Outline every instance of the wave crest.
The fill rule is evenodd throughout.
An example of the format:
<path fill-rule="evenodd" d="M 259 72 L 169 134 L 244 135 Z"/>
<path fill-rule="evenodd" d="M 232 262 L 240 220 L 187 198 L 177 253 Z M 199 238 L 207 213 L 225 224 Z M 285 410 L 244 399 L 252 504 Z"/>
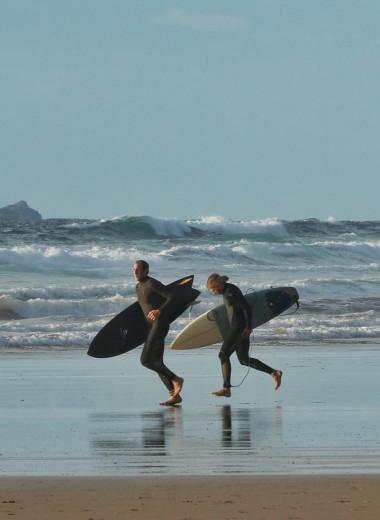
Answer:
<path fill-rule="evenodd" d="M 155 218 L 150 216 L 134 217 L 119 217 L 109 220 L 100 220 L 95 226 L 104 228 L 118 230 L 133 238 L 146 238 L 163 237 L 168 238 L 196 236 L 202 236 L 210 234 L 223 235 L 273 234 L 279 236 L 285 236 L 288 234 L 285 226 L 280 220 L 273 218 L 258 220 L 244 221 L 232 220 L 219 216 L 209 216 L 196 219 L 186 220 L 182 220 L 171 218 Z M 94 223 L 89 223 L 88 227 L 94 227 Z"/>

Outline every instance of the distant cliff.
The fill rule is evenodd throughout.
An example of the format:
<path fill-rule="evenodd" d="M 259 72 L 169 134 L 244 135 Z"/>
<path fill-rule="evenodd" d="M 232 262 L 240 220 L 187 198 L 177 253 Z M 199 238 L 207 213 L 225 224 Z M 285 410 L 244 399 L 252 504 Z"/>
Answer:
<path fill-rule="evenodd" d="M 31 209 L 25 201 L 21 201 L 15 204 L 10 205 L 0 209 L 0 222 L 21 222 L 38 221 L 42 220 L 42 216 L 37 210 Z"/>

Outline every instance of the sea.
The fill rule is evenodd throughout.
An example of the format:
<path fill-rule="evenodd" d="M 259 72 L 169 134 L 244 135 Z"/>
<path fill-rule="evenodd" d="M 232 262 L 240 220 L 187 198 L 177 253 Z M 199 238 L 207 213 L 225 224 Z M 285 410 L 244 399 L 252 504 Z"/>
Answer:
<path fill-rule="evenodd" d="M 213 271 L 225 275 L 245 293 L 278 286 L 294 286 L 300 294 L 299 308 L 294 307 L 254 331 L 254 341 L 268 345 L 291 346 L 305 344 L 322 347 L 328 343 L 352 343 L 359 347 L 366 343 L 378 343 L 380 338 L 380 221 L 348 221 L 307 219 L 287 222 L 276 218 L 242 221 L 213 216 L 185 220 L 144 216 L 125 216 L 109 219 L 46 219 L 38 222 L 20 223 L 0 223 L 0 349 L 24 350 L 33 349 L 81 349 L 85 352 L 97 332 L 119 312 L 136 301 L 133 263 L 142 258 L 150 263 L 150 275 L 166 283 L 194 273 L 194 287 L 201 291 L 197 303 L 172 324 L 167 340 L 168 345 L 191 320 L 221 303 L 220 297 L 212 295 L 206 288 L 206 280 Z"/>

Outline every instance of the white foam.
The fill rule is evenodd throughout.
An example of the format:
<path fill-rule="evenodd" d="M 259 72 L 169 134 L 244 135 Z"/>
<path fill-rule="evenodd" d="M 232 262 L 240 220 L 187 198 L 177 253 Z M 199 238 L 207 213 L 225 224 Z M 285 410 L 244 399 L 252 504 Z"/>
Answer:
<path fill-rule="evenodd" d="M 247 221 L 234 221 L 221 216 L 207 216 L 199 219 L 191 220 L 186 221 L 188 224 L 201 230 L 221 234 L 238 234 L 269 233 L 281 236 L 285 236 L 288 234 L 284 225 L 276 218 L 272 218 Z"/>

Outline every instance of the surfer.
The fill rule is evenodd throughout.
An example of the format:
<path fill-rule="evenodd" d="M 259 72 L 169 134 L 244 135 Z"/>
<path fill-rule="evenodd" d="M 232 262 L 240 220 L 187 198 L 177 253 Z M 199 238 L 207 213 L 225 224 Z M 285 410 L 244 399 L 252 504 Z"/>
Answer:
<path fill-rule="evenodd" d="M 249 338 L 252 331 L 252 311 L 250 306 L 244 297 L 240 289 L 235 285 L 227 282 L 230 277 L 214 273 L 207 279 L 207 288 L 214 294 L 218 294 L 223 295 L 223 301 L 227 308 L 232 308 L 231 330 L 223 343 L 219 353 L 219 358 L 221 362 L 223 381 L 223 388 L 216 392 L 212 392 L 213 395 L 218 396 L 231 397 L 231 366 L 230 357 L 235 351 L 241 364 L 269 374 L 270 374 L 274 380 L 276 391 L 281 384 L 282 371 L 273 369 L 259 360 L 249 357 Z"/>
<path fill-rule="evenodd" d="M 159 281 L 149 276 L 149 265 L 145 260 L 140 260 L 134 263 L 134 275 L 138 283 L 136 286 L 138 301 L 143 311 L 145 317 L 147 328 L 147 335 L 140 359 L 143 366 L 156 372 L 169 391 L 170 397 L 167 401 L 160 403 L 160 405 L 167 406 L 173 406 L 183 402 L 180 393 L 184 380 L 167 368 L 163 361 L 165 338 L 169 330 L 169 320 L 166 313 L 169 306 L 175 304 L 175 297 L 173 293 Z"/>

